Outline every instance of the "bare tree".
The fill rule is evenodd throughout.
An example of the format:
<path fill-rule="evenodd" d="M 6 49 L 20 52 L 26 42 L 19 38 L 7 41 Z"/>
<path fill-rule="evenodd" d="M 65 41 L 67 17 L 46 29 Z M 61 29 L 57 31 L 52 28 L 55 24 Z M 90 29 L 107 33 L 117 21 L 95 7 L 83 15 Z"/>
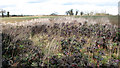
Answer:
<path fill-rule="evenodd" d="M 69 15 L 69 11 L 66 11 L 66 15 Z"/>
<path fill-rule="evenodd" d="M 82 12 L 80 12 L 81 17 L 84 13 Z"/>
<path fill-rule="evenodd" d="M 7 13 L 7 17 L 9 17 L 9 10 Z"/>
<path fill-rule="evenodd" d="M 0 10 L 0 13 L 2 13 L 2 17 L 4 17 L 4 13 L 7 11 L 3 10 Z"/>
<path fill-rule="evenodd" d="M 76 10 L 76 14 L 75 15 L 79 14 L 78 13 L 78 10 Z"/>
<path fill-rule="evenodd" d="M 74 15 L 73 10 L 72 8 L 70 11 L 69 9 L 70 15 Z"/>
<path fill-rule="evenodd" d="M 66 12 L 67 15 L 74 15 L 73 10 L 72 8 L 71 10 L 67 11 Z"/>
<path fill-rule="evenodd" d="M 90 12 L 90 15 L 93 15 L 93 12 Z"/>

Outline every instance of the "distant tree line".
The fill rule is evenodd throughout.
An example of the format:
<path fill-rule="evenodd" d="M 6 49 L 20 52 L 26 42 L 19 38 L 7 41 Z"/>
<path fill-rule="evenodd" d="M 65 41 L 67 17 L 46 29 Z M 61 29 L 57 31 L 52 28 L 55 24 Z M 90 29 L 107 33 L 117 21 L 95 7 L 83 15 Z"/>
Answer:
<path fill-rule="evenodd" d="M 106 14 L 105 12 L 100 13 L 96 13 L 92 12 L 86 14 L 83 12 L 81 11 L 80 13 L 77 9 L 74 13 L 73 10 L 74 9 L 71 9 L 65 12 L 67 16 L 68 15 L 82 15 L 80 16 L 87 15 L 89 16 L 94 15 L 108 15 L 110 14 Z"/>
<path fill-rule="evenodd" d="M 28 16 L 32 16 L 30 15 L 21 15 L 23 14 L 19 15 L 10 15 L 10 12 L 2 9 L 0 11 L 1 16 L 0 14 L 0 16 L 3 17 L 17 17 Z"/>
<path fill-rule="evenodd" d="M 77 9 L 74 13 L 73 10 L 74 9 L 71 9 L 65 12 L 67 16 L 68 15 L 81 15 L 81 16 L 85 15 L 89 16 L 94 15 L 108 15 L 110 14 L 102 13 L 96 13 L 94 14 L 93 12 L 87 13 L 87 14 L 81 11 L 81 12 L 78 10 Z M 30 15 L 10 15 L 10 12 L 9 11 L 1 10 L 0 10 L 1 15 L 0 16 L 3 17 L 15 17 L 28 16 L 32 16 Z M 58 15 L 58 13 L 56 12 L 53 13 L 49 15 Z"/>
<path fill-rule="evenodd" d="M 79 11 L 77 9 L 74 14 L 73 9 L 72 9 L 68 11 L 66 11 L 66 15 L 78 15 Z M 84 13 L 82 12 L 80 12 L 81 17 Z"/>

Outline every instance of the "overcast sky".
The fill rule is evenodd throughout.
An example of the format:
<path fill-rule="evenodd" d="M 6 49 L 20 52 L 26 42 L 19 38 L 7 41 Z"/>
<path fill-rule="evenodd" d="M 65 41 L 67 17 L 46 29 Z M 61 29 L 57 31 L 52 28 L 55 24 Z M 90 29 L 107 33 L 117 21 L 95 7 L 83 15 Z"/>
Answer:
<path fill-rule="evenodd" d="M 118 1 L 120 0 L 0 0 L 0 9 L 3 9 L 7 11 L 10 11 L 10 14 L 18 14 L 33 15 L 42 15 L 46 14 L 44 15 L 50 14 L 56 12 L 59 14 L 63 14 L 61 15 L 65 14 L 66 11 L 72 9 L 82 11 L 87 13 L 88 12 L 104 12 L 115 15 L 118 14 Z"/>

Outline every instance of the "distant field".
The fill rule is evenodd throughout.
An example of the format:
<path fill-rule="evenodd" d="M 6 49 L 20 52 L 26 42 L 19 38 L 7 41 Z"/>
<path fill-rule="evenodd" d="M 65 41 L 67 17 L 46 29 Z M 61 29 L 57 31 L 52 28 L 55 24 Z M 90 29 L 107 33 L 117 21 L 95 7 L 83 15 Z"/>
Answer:
<path fill-rule="evenodd" d="M 117 26 L 118 22 L 118 16 L 82 16 L 82 17 L 87 19 L 90 18 L 94 19 L 98 19 L 103 17 L 104 19 L 104 17 L 109 19 L 109 20 L 112 24 L 116 24 Z M 79 17 L 81 16 L 77 16 L 75 17 Z"/>
<path fill-rule="evenodd" d="M 23 17 L 8 17 L 0 18 L 2 22 L 7 22 L 5 23 L 9 22 L 13 23 L 17 22 L 21 22 L 22 21 L 34 19 L 41 18 L 49 18 L 60 17 L 58 16 L 27 16 Z"/>
<path fill-rule="evenodd" d="M 5 18 L 0 18 L 2 21 L 3 22 L 7 22 L 5 23 L 9 22 L 13 22 L 11 23 L 18 22 L 28 20 L 38 18 L 40 17 L 3 17 Z"/>
<path fill-rule="evenodd" d="M 33 19 L 42 18 L 53 18 L 60 17 L 64 17 L 66 16 L 26 16 L 24 17 L 8 17 L 0 18 L 2 21 L 3 22 L 7 22 L 5 23 L 9 22 L 13 23 L 18 22 L 29 20 Z M 118 17 L 116 16 L 72 16 L 72 17 L 76 17 L 77 18 L 82 17 L 88 19 L 89 18 L 94 19 L 98 19 L 104 17 L 109 19 L 112 24 L 118 24 Z M 71 17 L 71 16 L 67 16 L 67 17 Z"/>

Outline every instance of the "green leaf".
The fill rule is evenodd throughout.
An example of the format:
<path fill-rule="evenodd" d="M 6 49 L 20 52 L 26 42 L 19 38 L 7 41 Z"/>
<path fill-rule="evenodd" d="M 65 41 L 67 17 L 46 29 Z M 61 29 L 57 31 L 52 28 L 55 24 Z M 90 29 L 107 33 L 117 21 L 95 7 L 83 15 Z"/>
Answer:
<path fill-rule="evenodd" d="M 20 45 L 21 48 L 23 48 L 23 45 Z"/>
<path fill-rule="evenodd" d="M 32 66 L 37 66 L 37 64 L 38 63 L 34 62 L 33 61 Z"/>
<path fill-rule="evenodd" d="M 117 44 L 118 43 L 113 43 L 113 46 L 116 46 Z"/>

